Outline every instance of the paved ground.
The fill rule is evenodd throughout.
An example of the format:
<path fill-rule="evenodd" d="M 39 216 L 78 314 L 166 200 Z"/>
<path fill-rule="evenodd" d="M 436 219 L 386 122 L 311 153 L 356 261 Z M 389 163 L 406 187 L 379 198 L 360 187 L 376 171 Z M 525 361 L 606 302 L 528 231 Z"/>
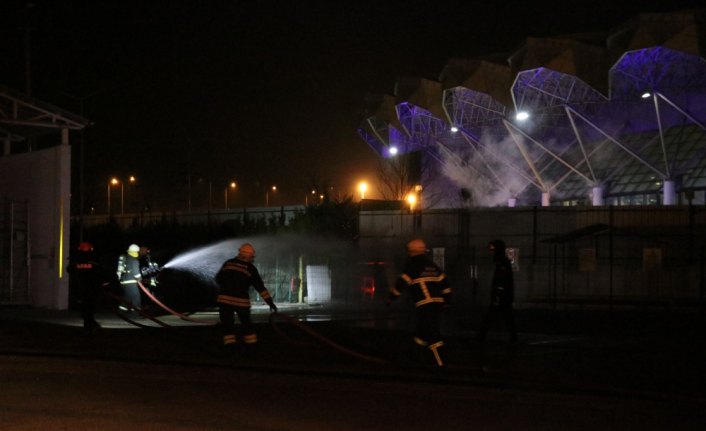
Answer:
<path fill-rule="evenodd" d="M 450 309 L 444 321 L 444 332 L 447 338 L 447 370 L 442 376 L 434 372 L 429 354 L 411 345 L 409 334 L 413 324 L 413 315 L 404 303 L 388 309 L 380 304 L 365 303 L 346 306 L 315 306 L 281 305 L 280 316 L 272 320 L 264 307 L 254 307 L 260 342 L 256 354 L 229 356 L 220 351 L 220 335 L 214 323 L 218 316 L 213 312 L 192 314 L 190 318 L 204 323 L 197 323 L 166 315 L 157 316 L 162 326 L 143 317 L 133 318 L 134 325 L 107 311 L 97 315 L 104 328 L 91 336 L 84 334 L 76 313 L 20 308 L 0 308 L 0 354 L 47 355 L 161 363 L 191 363 L 260 368 L 290 372 L 354 374 L 393 379 L 443 379 L 451 383 L 474 383 L 523 386 L 556 390 L 598 391 L 632 397 L 655 397 L 704 399 L 706 395 L 706 343 L 704 317 L 695 311 L 568 311 L 523 309 L 516 311 L 521 343 L 514 345 L 508 344 L 501 321 L 484 346 L 474 342 L 473 335 L 483 310 Z"/>
<path fill-rule="evenodd" d="M 254 307 L 260 343 L 255 354 L 224 355 L 213 311 L 188 316 L 201 324 L 169 316 L 158 316 L 159 324 L 143 317 L 124 320 L 113 313 L 101 312 L 98 317 L 104 328 L 95 334 L 85 335 L 75 312 L 0 307 L 0 428 L 20 431 L 41 429 L 122 430 L 303 430 L 320 429 L 355 430 L 426 430 L 440 426 L 447 430 L 485 429 L 630 430 L 706 430 L 706 347 L 703 316 L 693 311 L 597 311 L 517 310 L 520 344 L 510 346 L 500 324 L 482 347 L 472 340 L 483 310 L 451 308 L 442 323 L 447 340 L 449 369 L 440 374 L 432 367 L 430 356 L 409 343 L 413 314 L 407 304 L 399 303 L 389 309 L 376 301 L 351 305 L 319 306 L 280 305 L 281 314 L 271 321 L 266 307 Z"/>

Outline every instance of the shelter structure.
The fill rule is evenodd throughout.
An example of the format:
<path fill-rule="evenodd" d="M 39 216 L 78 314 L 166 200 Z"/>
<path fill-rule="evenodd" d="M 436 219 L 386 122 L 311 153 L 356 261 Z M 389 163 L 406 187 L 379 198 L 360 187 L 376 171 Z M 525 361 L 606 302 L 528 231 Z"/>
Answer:
<path fill-rule="evenodd" d="M 68 305 L 68 280 L 65 272 L 69 251 L 71 167 L 70 131 L 83 129 L 89 123 L 86 119 L 57 107 L 0 85 L 0 139 L 3 143 L 3 150 L 0 159 L 0 233 L 0 304 L 27 305 L 53 309 L 66 309 Z"/>
<path fill-rule="evenodd" d="M 425 208 L 450 208 L 499 206 L 650 205 L 674 205 L 682 203 L 706 203 L 706 75 L 704 9 L 660 14 L 641 14 L 613 31 L 548 38 L 529 38 L 519 49 L 506 55 L 504 64 L 495 56 L 449 62 L 437 81 L 405 79 L 396 85 L 395 95 L 378 98 L 359 130 L 359 135 L 384 159 L 411 152 L 421 153 L 423 169 L 431 174 L 419 176 L 424 192 L 422 204 Z"/>

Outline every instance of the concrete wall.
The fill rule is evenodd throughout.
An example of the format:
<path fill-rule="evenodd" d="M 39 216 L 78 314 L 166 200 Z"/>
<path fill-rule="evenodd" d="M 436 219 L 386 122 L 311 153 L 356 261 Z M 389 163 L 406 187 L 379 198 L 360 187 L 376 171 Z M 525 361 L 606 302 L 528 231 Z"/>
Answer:
<path fill-rule="evenodd" d="M 52 148 L 26 153 L 0 157 L 0 197 L 28 202 L 29 214 L 30 255 L 30 291 L 32 306 L 53 309 L 68 309 L 68 277 L 65 271 L 69 250 L 71 163 L 71 149 L 69 145 L 59 145 Z"/>

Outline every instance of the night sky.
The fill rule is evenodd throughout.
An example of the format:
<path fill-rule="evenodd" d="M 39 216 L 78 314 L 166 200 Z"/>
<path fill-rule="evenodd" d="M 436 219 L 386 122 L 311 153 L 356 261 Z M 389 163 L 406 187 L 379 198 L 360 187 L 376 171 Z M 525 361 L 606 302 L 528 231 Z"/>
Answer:
<path fill-rule="evenodd" d="M 275 183 L 279 189 L 270 204 L 302 204 L 309 184 L 334 186 L 334 194 L 354 194 L 354 186 L 363 177 L 374 183 L 376 157 L 355 132 L 363 117 L 365 93 L 392 93 L 397 76 L 417 76 L 436 79 L 449 58 L 510 51 L 518 47 L 526 36 L 548 36 L 615 27 L 641 11 L 660 11 L 699 6 L 699 1 L 647 1 L 628 6 L 616 1 L 529 2 L 525 1 L 329 1 L 80 1 L 36 0 L 31 12 L 31 42 L 32 96 L 80 114 L 79 98 L 84 98 L 84 115 L 95 124 L 86 130 L 86 206 L 105 212 L 107 178 L 135 174 L 140 184 L 126 200 L 128 208 L 145 200 L 155 206 L 186 205 L 188 178 L 192 184 L 192 207 L 205 207 L 211 182 L 213 207 L 222 207 L 225 183 L 234 178 L 240 185 L 239 195 L 232 195 L 231 205 L 264 205 L 265 188 Z M 24 92 L 23 1 L 5 1 L 0 5 L 0 83 Z"/>

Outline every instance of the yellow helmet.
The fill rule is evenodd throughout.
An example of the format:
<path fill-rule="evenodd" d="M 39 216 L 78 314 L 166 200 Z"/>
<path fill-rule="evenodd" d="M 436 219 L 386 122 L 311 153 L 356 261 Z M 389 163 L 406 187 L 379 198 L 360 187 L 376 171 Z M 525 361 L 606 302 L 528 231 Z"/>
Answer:
<path fill-rule="evenodd" d="M 140 247 L 136 244 L 132 244 L 128 247 L 127 251 L 128 255 L 132 256 L 133 257 L 137 257 L 139 253 L 140 249 Z"/>

